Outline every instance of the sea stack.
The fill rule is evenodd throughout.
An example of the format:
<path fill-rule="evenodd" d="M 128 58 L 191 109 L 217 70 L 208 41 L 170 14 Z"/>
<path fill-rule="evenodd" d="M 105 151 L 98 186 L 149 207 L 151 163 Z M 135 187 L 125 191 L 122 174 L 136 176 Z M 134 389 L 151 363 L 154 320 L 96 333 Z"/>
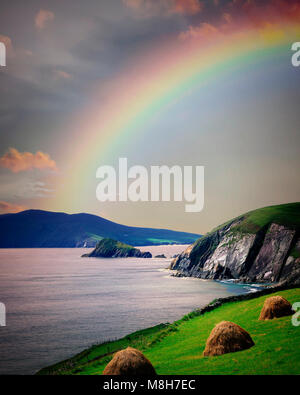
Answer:
<path fill-rule="evenodd" d="M 149 252 L 143 252 L 138 249 L 131 246 L 109 238 L 105 238 L 98 242 L 95 248 L 91 253 L 82 255 L 82 257 L 89 257 L 112 258 L 124 258 L 128 257 L 143 258 L 152 258 L 152 254 Z"/>

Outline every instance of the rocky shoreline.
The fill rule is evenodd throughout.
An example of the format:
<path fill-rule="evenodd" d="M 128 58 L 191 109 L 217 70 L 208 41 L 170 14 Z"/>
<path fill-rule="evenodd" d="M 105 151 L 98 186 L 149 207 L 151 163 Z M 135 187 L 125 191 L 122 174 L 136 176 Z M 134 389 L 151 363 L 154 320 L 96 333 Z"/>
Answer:
<path fill-rule="evenodd" d="M 300 234 L 299 217 L 300 207 L 299 203 L 285 205 L 257 210 L 253 213 L 249 213 L 231 221 L 202 237 L 171 262 L 170 269 L 176 271 L 177 276 L 192 277 L 217 280 L 228 279 L 236 279 L 244 283 L 284 283 L 292 285 L 300 284 Z M 277 210 L 275 214 L 266 220 L 261 225 L 257 225 L 254 221 L 260 216 L 266 215 L 271 210 Z M 284 212 L 288 211 L 289 216 Z"/>

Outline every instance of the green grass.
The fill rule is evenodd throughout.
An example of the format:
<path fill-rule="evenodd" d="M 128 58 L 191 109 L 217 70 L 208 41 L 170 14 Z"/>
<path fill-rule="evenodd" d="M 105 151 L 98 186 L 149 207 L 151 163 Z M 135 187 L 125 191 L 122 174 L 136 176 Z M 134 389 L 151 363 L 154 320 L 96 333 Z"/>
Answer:
<path fill-rule="evenodd" d="M 179 242 L 173 239 L 161 238 L 154 238 L 148 237 L 150 238 L 142 239 L 144 240 L 143 244 L 146 245 L 166 245 L 181 244 L 185 244 L 185 243 L 189 244 L 193 243 L 194 239 L 193 241 L 190 236 L 185 236 L 187 237 L 181 236 L 182 240 Z M 91 239 L 97 242 L 102 240 L 105 238 L 104 237 L 91 233 L 87 233 L 90 238 Z M 135 238 L 138 240 L 138 237 Z"/>
<path fill-rule="evenodd" d="M 248 213 L 243 216 L 244 218 L 241 223 L 233 228 L 236 231 L 243 233 L 255 233 L 264 227 L 272 223 L 276 223 L 280 225 L 284 225 L 291 228 L 300 229 L 300 203 L 291 203 L 287 204 L 267 207 L 252 211 Z"/>
<path fill-rule="evenodd" d="M 172 324 L 158 326 L 134 333 L 122 339 L 93 347 L 70 359 L 41 371 L 40 374 L 73 374 L 98 375 L 102 373 L 105 366 L 111 360 L 113 352 L 125 348 L 129 345 L 139 349 L 150 359 L 158 374 L 210 374 L 214 375 L 223 374 L 300 374 L 300 327 L 294 327 L 291 322 L 291 317 L 285 317 L 268 321 L 259 321 L 258 317 L 264 301 L 269 295 L 256 298 L 251 300 L 227 303 L 204 315 L 190 314 Z M 222 320 L 232 321 L 240 325 L 249 332 L 255 342 L 255 346 L 248 350 L 216 357 L 202 357 L 206 341 L 213 327 Z M 273 293 L 281 295 L 292 303 L 300 301 L 300 288 Z"/>
<path fill-rule="evenodd" d="M 230 231 L 233 239 L 227 243 L 227 247 L 231 246 L 243 236 L 243 234 L 256 233 L 264 228 L 266 229 L 271 223 L 275 223 L 286 226 L 300 231 L 300 203 L 291 203 L 288 204 L 266 207 L 249 212 L 224 223 L 206 234 L 195 242 L 191 255 L 191 260 L 196 262 L 203 253 L 210 250 L 212 254 L 218 245 L 218 237 L 215 242 L 211 239 L 216 238 L 218 229 L 220 230 L 234 221 L 240 220 L 240 222 L 232 227 Z"/>
<path fill-rule="evenodd" d="M 174 244 L 174 241 L 169 239 L 165 239 L 151 238 L 147 238 L 147 241 L 151 244 L 157 245 L 166 244 Z"/>
<path fill-rule="evenodd" d="M 95 252 L 100 255 L 103 256 L 110 256 L 117 252 L 117 251 L 121 252 L 125 254 L 135 250 L 135 248 L 134 247 L 116 240 L 115 240 L 108 238 L 104 238 L 98 242 L 95 248 Z"/>
<path fill-rule="evenodd" d="M 270 206 L 254 210 L 230 220 L 215 228 L 210 232 L 205 235 L 210 235 L 216 231 L 221 229 L 232 222 L 240 219 L 241 220 L 240 224 L 235 226 L 234 229 L 243 233 L 255 233 L 259 230 L 268 225 L 272 223 L 275 223 L 297 229 L 300 229 L 300 202 L 295 202 L 297 203 L 293 203 L 278 205 Z"/>
<path fill-rule="evenodd" d="M 99 235 L 87 232 L 88 236 L 93 240 L 97 242 L 102 240 L 104 237 L 100 236 Z"/>

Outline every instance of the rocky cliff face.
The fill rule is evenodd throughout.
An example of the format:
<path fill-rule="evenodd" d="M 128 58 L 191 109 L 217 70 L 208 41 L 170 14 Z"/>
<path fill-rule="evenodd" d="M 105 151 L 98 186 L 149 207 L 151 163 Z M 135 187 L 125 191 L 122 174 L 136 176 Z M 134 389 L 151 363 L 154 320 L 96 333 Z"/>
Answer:
<path fill-rule="evenodd" d="M 293 221 L 287 225 L 266 221 L 260 226 L 250 226 L 249 216 L 245 215 L 234 220 L 208 234 L 190 246 L 180 255 L 172 261 L 170 268 L 176 271 L 176 275 L 197 277 L 207 279 L 238 279 L 245 282 L 270 283 L 279 282 L 300 283 L 300 231 L 298 225 Z"/>

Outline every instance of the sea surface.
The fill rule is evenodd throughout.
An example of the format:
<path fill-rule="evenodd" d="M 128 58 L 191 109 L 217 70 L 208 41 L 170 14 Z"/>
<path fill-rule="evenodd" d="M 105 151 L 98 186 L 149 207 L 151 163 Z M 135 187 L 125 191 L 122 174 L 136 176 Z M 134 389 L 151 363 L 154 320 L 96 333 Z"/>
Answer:
<path fill-rule="evenodd" d="M 81 254 L 91 251 L 86 249 L 0 249 L 0 301 L 6 305 L 6 326 L 0 327 L 0 374 L 33 374 L 41 368 L 67 358 L 96 343 L 119 338 L 134 331 L 161 323 L 171 322 L 196 308 L 204 306 L 215 298 L 247 292 L 254 289 L 234 284 L 172 277 L 166 268 L 170 261 L 170 257 L 186 248 L 186 246 L 156 246 L 142 248 L 156 254 L 164 253 L 169 259 L 141 259 L 135 258 L 115 259 L 81 258 Z"/>

